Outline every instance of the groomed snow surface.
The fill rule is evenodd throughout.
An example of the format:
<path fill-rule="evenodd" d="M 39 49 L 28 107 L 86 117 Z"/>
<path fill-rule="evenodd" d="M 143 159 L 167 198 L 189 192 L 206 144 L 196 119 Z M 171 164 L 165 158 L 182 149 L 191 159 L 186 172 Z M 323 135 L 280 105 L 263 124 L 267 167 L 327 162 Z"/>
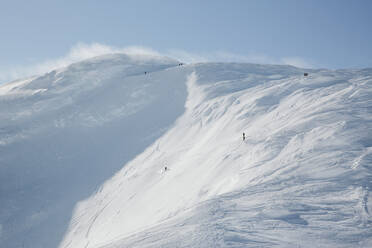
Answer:
<path fill-rule="evenodd" d="M 160 57 L 141 57 L 113 54 L 84 61 L 39 77 L 14 82 L 0 86 L 0 247 L 114 248 L 135 247 L 372 247 L 372 69 L 356 70 L 306 70 L 310 76 L 304 77 L 305 70 L 289 66 L 228 63 L 211 63 L 180 65 L 178 61 Z M 246 139 L 241 139 L 244 131 Z"/>

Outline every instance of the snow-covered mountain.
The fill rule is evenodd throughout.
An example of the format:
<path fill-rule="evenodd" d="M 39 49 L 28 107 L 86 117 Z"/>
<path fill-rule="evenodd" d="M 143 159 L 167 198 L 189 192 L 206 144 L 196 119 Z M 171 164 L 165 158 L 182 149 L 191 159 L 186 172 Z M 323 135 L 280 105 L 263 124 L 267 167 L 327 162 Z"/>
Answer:
<path fill-rule="evenodd" d="M 367 247 L 372 246 L 372 99 L 372 69 L 356 70 L 306 70 L 310 76 L 304 77 L 304 70 L 289 66 L 228 63 L 210 63 L 183 65 L 169 58 L 112 54 L 84 61 L 42 76 L 0 85 L 0 245 L 6 247 L 112 248 L 117 247 Z"/>

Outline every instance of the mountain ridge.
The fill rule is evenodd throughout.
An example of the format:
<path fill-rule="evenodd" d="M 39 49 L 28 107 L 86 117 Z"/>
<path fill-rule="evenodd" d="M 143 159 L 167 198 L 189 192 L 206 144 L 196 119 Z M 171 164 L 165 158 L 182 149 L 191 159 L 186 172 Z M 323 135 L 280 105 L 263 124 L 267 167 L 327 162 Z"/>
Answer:
<path fill-rule="evenodd" d="M 129 68 L 120 63 L 113 69 L 109 56 L 109 65 L 95 62 L 91 65 L 79 64 L 61 73 L 52 73 L 37 81 L 33 90 L 48 89 L 23 97 L 0 96 L 1 133 L 0 168 L 3 207 L 0 211 L 1 241 L 10 248 L 24 245 L 38 247 L 207 247 L 294 246 L 313 247 L 315 240 L 322 246 L 365 247 L 371 244 L 371 160 L 371 118 L 372 75 L 369 69 L 336 71 L 320 69 L 306 70 L 310 76 L 304 77 L 304 69 L 289 66 L 234 63 L 207 63 L 184 65 L 166 62 L 143 64 L 136 62 Z M 60 227 L 54 236 L 45 236 L 50 225 Z M 27 184 L 38 187 L 27 190 Z M 43 187 L 51 187 L 48 194 Z M 243 131 L 247 138 L 242 140 Z"/>

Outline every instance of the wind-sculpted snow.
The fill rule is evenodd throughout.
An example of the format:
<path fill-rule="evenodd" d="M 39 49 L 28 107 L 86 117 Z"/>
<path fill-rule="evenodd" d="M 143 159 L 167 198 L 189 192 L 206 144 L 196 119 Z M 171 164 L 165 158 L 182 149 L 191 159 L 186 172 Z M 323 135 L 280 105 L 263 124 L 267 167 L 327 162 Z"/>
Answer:
<path fill-rule="evenodd" d="M 59 248 L 176 247 L 372 247 L 372 193 L 372 70 L 306 70 L 310 76 L 304 77 L 304 70 L 289 66 L 261 65 L 230 63 L 208 63 L 179 66 L 177 62 L 162 58 L 138 59 L 115 55 L 108 56 L 90 61 L 86 61 L 30 81 L 17 82 L 0 89 L 0 106 L 10 106 L 8 111 L 0 111 L 1 118 L 7 118 L 2 127 L 0 152 L 1 192 L 0 239 L 8 247 L 16 247 L 25 242 L 25 247 L 52 247 L 60 239 Z M 101 187 L 93 194 L 93 189 L 104 181 Z M 247 138 L 242 140 L 243 131 Z"/>
<path fill-rule="evenodd" d="M 167 68 L 178 67 L 179 62 L 161 58 L 134 58 L 123 55 L 107 55 L 75 64 L 57 71 L 53 71 L 45 75 L 0 86 L 0 247 L 14 248 L 25 247 L 57 247 L 66 231 L 75 204 L 94 193 L 97 188 L 119 170 L 126 162 L 131 160 L 164 133 L 184 111 L 184 105 L 186 98 L 186 73 L 167 72 Z"/>
<path fill-rule="evenodd" d="M 344 247 L 369 247 L 372 243 L 371 195 L 372 125 L 372 74 L 369 70 L 344 71 L 310 70 L 310 77 L 304 77 L 301 69 L 285 66 L 267 66 L 244 64 L 207 64 L 187 65 L 183 70 L 189 72 L 186 111 L 170 130 L 103 185 L 98 193 L 77 205 L 67 233 L 60 247 L 107 247 Z M 242 140 L 243 131 L 246 135 L 246 140 Z"/>

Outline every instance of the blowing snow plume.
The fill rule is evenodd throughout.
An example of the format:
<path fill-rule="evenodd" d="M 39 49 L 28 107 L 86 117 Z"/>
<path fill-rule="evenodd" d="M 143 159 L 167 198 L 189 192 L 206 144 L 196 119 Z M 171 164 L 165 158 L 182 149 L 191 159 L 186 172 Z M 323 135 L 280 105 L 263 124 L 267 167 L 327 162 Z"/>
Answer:
<path fill-rule="evenodd" d="M 0 111 L 1 202 L 0 223 L 2 227 L 1 241 L 7 247 L 86 247 L 94 248 L 133 247 L 314 247 L 314 245 L 337 247 L 367 247 L 372 245 L 371 210 L 372 114 L 372 70 L 307 70 L 310 76 L 304 77 L 304 70 L 295 67 L 231 63 L 210 63 L 182 65 L 177 61 L 168 59 L 134 60 L 123 55 L 109 55 L 75 64 L 63 70 L 55 71 L 38 78 L 1 86 Z M 58 229 L 51 235 L 47 232 L 53 227 Z"/>
<path fill-rule="evenodd" d="M 158 57 L 162 56 L 156 51 L 148 47 L 134 46 L 129 46 L 120 48 L 98 43 L 84 44 L 86 43 L 78 43 L 70 48 L 67 54 L 55 59 L 49 59 L 30 65 L 14 65 L 7 68 L 0 68 L 0 84 L 21 78 L 25 78 L 37 75 L 42 75 L 61 68 L 66 67 L 74 63 L 100 56 L 110 54 L 121 54 L 129 56 L 136 59 L 154 57 Z"/>

